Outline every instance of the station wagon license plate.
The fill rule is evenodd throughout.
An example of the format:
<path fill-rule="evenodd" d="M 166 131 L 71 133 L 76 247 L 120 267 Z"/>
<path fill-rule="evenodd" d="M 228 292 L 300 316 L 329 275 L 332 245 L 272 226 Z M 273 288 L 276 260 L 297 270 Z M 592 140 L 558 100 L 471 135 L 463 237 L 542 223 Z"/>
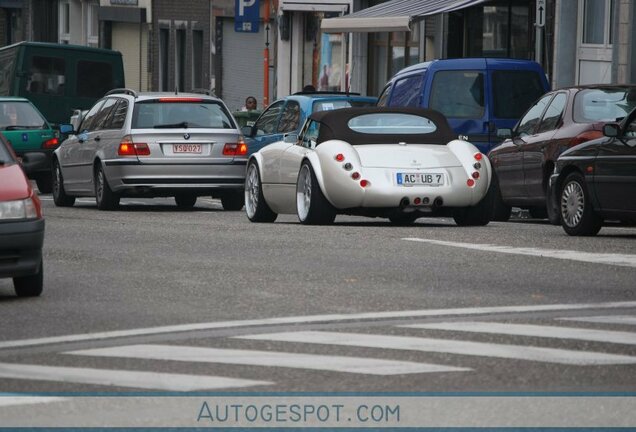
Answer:
<path fill-rule="evenodd" d="M 201 154 L 202 152 L 202 145 L 200 144 L 173 144 L 173 153 L 178 153 L 197 154 Z"/>
<path fill-rule="evenodd" d="M 396 173 L 396 181 L 397 185 L 404 186 L 415 186 L 419 185 L 432 186 L 439 186 L 444 184 L 444 173 L 418 173 Z"/>

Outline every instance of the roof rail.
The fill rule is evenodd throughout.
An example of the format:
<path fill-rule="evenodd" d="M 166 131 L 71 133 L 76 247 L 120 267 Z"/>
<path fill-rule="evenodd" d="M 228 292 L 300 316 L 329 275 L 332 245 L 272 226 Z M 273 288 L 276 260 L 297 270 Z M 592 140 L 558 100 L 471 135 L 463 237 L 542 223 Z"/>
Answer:
<path fill-rule="evenodd" d="M 104 95 L 106 96 L 114 94 L 125 94 L 130 95 L 136 98 L 137 94 L 134 90 L 126 88 L 117 88 L 109 91 Z"/>
<path fill-rule="evenodd" d="M 300 91 L 301 92 L 296 92 L 292 94 L 295 95 L 352 95 L 359 96 L 360 94 L 361 93 L 351 92 L 329 91 L 310 91 L 306 92 Z"/>

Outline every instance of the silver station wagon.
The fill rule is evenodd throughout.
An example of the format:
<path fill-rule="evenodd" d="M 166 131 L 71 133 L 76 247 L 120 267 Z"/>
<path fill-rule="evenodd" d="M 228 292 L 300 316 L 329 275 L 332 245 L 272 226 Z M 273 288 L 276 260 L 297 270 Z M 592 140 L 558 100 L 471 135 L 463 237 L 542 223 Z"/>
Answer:
<path fill-rule="evenodd" d="M 59 206 L 72 206 L 77 196 L 95 196 L 98 209 L 109 210 L 117 207 L 121 197 L 174 197 L 177 205 L 182 208 L 194 207 L 198 196 L 208 195 L 221 199 L 224 210 L 241 210 L 244 200 L 243 190 L 247 150 L 236 122 L 221 99 L 199 94 L 140 93 L 127 89 L 114 89 L 97 102 L 80 120 L 79 125 L 54 153 L 52 165 L 54 203 Z"/>

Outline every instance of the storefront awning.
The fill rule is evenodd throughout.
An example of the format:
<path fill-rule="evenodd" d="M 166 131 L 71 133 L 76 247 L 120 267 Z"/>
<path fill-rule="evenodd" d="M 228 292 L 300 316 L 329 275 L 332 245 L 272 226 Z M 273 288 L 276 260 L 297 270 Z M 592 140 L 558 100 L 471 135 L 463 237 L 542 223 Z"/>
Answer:
<path fill-rule="evenodd" d="M 419 21 L 428 16 L 457 10 L 483 3 L 487 0 L 392 0 L 342 17 L 323 19 L 321 23 L 321 29 L 325 32 L 331 33 L 352 32 L 376 32 L 411 31 L 411 23 Z"/>
<path fill-rule="evenodd" d="M 329 1 L 303 0 L 283 0 L 280 4 L 281 10 L 286 11 L 322 12 L 335 12 L 344 13 L 349 12 L 350 0 L 333 0 Z"/>

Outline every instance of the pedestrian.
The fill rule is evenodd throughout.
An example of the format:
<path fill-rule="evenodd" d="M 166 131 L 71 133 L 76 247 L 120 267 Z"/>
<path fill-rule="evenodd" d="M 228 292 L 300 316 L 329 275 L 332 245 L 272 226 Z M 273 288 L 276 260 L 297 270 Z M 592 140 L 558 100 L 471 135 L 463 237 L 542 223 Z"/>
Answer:
<path fill-rule="evenodd" d="M 252 111 L 257 109 L 257 101 L 255 97 L 253 96 L 248 96 L 245 101 L 245 106 L 241 107 L 241 111 Z"/>

